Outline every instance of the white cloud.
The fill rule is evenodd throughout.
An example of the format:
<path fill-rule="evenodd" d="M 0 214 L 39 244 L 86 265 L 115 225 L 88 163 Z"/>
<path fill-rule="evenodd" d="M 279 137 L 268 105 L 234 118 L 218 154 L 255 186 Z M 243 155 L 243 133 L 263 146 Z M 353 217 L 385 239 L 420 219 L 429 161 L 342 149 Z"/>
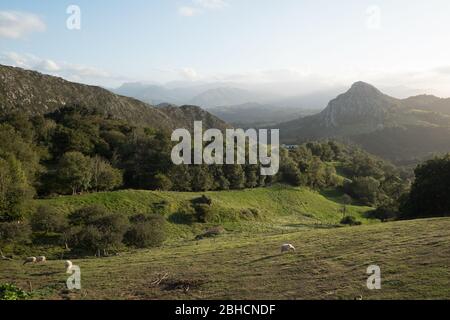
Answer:
<path fill-rule="evenodd" d="M 7 52 L 5 53 L 0 53 L 0 63 L 31 70 L 35 70 L 44 73 L 65 78 L 66 79 L 72 81 L 97 84 L 110 83 L 118 83 L 123 82 L 127 78 L 112 75 L 105 71 L 97 68 L 81 65 L 63 62 L 58 62 L 48 59 L 41 58 L 31 54 L 21 54 L 14 52 Z"/>
<path fill-rule="evenodd" d="M 178 11 L 179 15 L 187 17 L 192 17 L 205 12 L 204 11 L 221 9 L 227 6 L 229 4 L 224 0 L 192 0 L 190 5 L 187 5 L 178 7 Z"/>
<path fill-rule="evenodd" d="M 198 78 L 198 74 L 195 69 L 191 68 L 184 68 L 179 71 L 181 72 L 179 72 L 182 77 L 187 80 L 195 80 Z"/>
<path fill-rule="evenodd" d="M 31 33 L 36 32 L 41 32 L 45 31 L 46 27 L 45 23 L 40 19 L 37 15 L 29 13 L 16 11 L 0 11 L 0 37 L 15 39 L 21 38 Z"/>
<path fill-rule="evenodd" d="M 179 7 L 178 10 L 179 15 L 186 17 L 191 17 L 196 15 L 200 13 L 201 11 L 198 9 L 193 7 L 187 6 L 181 6 L 183 7 Z"/>
<path fill-rule="evenodd" d="M 194 0 L 193 2 L 200 7 L 202 7 L 208 9 L 220 9 L 225 7 L 229 4 L 226 1 L 222 0 Z"/>
<path fill-rule="evenodd" d="M 61 68 L 57 63 L 49 59 L 44 59 L 38 64 L 37 68 L 44 71 L 53 72 L 59 71 Z"/>

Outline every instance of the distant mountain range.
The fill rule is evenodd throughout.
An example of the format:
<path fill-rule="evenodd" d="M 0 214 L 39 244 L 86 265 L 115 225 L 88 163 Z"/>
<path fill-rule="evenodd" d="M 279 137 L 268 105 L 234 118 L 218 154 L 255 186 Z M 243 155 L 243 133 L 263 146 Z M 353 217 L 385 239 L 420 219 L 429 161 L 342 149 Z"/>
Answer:
<path fill-rule="evenodd" d="M 316 110 L 310 110 L 294 107 L 277 107 L 273 105 L 254 103 L 247 103 L 239 105 L 217 107 L 208 109 L 208 111 L 223 120 L 237 127 L 243 128 L 256 127 L 263 127 L 272 126 L 278 123 L 305 116 L 314 114 L 320 111 Z"/>
<path fill-rule="evenodd" d="M 316 113 L 323 109 L 329 100 L 336 96 L 340 89 L 321 91 L 303 95 L 296 95 L 287 97 L 256 90 L 252 90 L 235 87 L 231 84 L 219 83 L 198 84 L 174 86 L 148 85 L 140 83 L 127 83 L 112 91 L 118 94 L 135 98 L 154 105 L 178 105 L 185 104 L 198 106 L 211 112 L 220 118 L 237 126 L 266 125 L 282 122 L 302 116 Z"/>
<path fill-rule="evenodd" d="M 281 132 L 282 140 L 288 143 L 296 143 L 304 141 L 328 138 L 337 138 L 358 143 L 368 151 L 396 162 L 410 162 L 430 156 L 434 153 L 450 152 L 450 99 L 444 99 L 432 96 L 423 95 L 402 99 L 397 99 L 384 94 L 372 85 L 362 82 L 357 82 L 345 93 L 330 101 L 327 107 L 321 112 L 315 115 L 304 117 L 277 125 Z"/>
<path fill-rule="evenodd" d="M 166 103 L 178 105 L 196 105 L 206 109 L 215 107 L 235 105 L 253 102 L 258 103 L 276 98 L 275 95 L 239 88 L 223 83 L 203 83 L 188 85 L 181 85 L 177 87 L 158 85 L 150 85 L 139 83 L 127 83 L 112 91 L 118 94 L 135 98 L 148 103 L 155 104 Z"/>
<path fill-rule="evenodd" d="M 125 120 L 135 125 L 142 125 L 165 130 L 171 130 L 177 128 L 192 128 L 194 120 L 202 120 L 205 127 L 223 129 L 229 127 L 225 122 L 196 106 L 185 106 L 179 107 L 168 105 L 157 108 L 151 105 L 135 99 L 114 94 L 109 91 L 99 87 L 73 83 L 60 78 L 22 69 L 0 65 L 0 114 L 19 112 L 33 115 L 49 113 L 68 104 L 76 104 L 90 108 L 94 108 L 116 118 Z"/>

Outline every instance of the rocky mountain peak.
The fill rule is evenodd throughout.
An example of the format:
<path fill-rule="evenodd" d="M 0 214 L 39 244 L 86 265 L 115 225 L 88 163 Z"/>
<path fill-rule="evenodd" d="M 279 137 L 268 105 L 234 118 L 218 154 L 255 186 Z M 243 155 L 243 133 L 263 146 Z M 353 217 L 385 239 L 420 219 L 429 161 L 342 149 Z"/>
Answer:
<path fill-rule="evenodd" d="M 329 103 L 327 107 L 321 114 L 322 124 L 327 127 L 337 127 L 342 125 L 358 123 L 371 126 L 375 129 L 383 126 L 386 114 L 400 105 L 399 100 L 386 95 L 375 87 L 367 83 L 359 81 L 353 84 L 349 90 L 345 93 L 340 95 Z"/>

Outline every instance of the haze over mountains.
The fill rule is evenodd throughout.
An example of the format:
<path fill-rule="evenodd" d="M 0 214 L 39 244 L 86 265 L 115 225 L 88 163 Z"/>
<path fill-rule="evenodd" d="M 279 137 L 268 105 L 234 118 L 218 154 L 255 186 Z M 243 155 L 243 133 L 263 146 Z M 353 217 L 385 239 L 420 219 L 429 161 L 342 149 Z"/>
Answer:
<path fill-rule="evenodd" d="M 249 88 L 240 84 L 215 82 L 207 83 L 174 83 L 167 85 L 144 84 L 139 83 L 126 83 L 112 91 L 118 94 L 135 98 L 154 105 L 164 105 L 168 104 L 179 105 L 195 105 L 207 110 L 222 119 L 237 126 L 270 125 L 318 112 L 324 108 L 330 99 L 331 99 L 344 89 L 339 87 L 303 94 L 278 94 L 263 87 L 253 87 Z"/>

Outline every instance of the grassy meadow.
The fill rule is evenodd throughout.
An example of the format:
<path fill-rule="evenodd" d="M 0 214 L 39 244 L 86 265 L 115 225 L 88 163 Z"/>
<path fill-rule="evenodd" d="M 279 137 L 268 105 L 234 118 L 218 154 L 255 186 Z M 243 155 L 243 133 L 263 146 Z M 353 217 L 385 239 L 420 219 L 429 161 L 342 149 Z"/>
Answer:
<path fill-rule="evenodd" d="M 68 292 L 65 286 L 67 275 L 64 268 L 64 257 L 61 251 L 54 252 L 45 246 L 29 248 L 28 255 L 46 253 L 50 258 L 48 263 L 22 266 L 21 259 L 0 261 L 0 283 L 11 282 L 33 293 L 33 299 L 354 299 L 359 296 L 365 299 L 450 299 L 450 219 L 435 219 L 382 223 L 365 217 L 370 207 L 348 206 L 347 213 L 362 222 L 362 226 L 344 227 L 339 224 L 342 217 L 341 193 L 333 190 L 320 193 L 303 188 L 281 186 L 241 191 L 229 191 L 198 193 L 184 193 L 141 191 L 123 191 L 62 197 L 44 200 L 36 200 L 30 204 L 29 209 L 44 203 L 54 206 L 63 214 L 86 205 L 95 203 L 102 204 L 112 211 L 130 215 L 138 213 L 155 212 L 166 215 L 168 239 L 162 247 L 153 249 L 128 250 L 111 257 L 76 259 L 71 260 L 81 268 L 82 291 Z M 212 198 L 216 216 L 213 224 L 185 223 L 189 201 L 204 194 Z M 366 268 L 373 264 L 380 265 L 382 272 L 382 290 L 371 291 L 366 288 Z M 195 240 L 195 236 L 214 226 L 222 226 L 226 231 L 216 238 Z M 280 254 L 280 245 L 290 242 L 297 248 L 297 252 Z M 258 216 L 247 216 L 244 209 L 257 209 Z"/>

